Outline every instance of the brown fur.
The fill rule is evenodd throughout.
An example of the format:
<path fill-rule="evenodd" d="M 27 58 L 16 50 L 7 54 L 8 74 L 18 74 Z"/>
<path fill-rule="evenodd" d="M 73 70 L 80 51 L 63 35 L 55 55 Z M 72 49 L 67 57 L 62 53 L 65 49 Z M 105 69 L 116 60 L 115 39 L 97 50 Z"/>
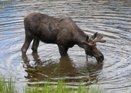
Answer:
<path fill-rule="evenodd" d="M 89 55 L 97 57 L 103 57 L 103 56 L 101 52 L 95 47 L 89 46 L 82 43 L 82 41 L 88 42 L 88 35 L 85 34 L 75 23 L 71 18 L 57 18 L 43 14 L 39 13 L 32 13 L 30 14 L 24 18 L 25 34 L 25 40 L 24 44 L 22 48 L 22 53 L 26 53 L 27 50 L 29 46 L 31 41 L 33 40 L 33 43 L 32 48 L 33 52 L 37 52 L 37 50 L 39 43 L 40 40 L 46 43 L 50 43 L 57 44 L 59 49 L 60 55 L 62 56 L 67 55 L 67 52 L 69 48 L 74 46 L 76 44 L 81 47 L 85 49 L 87 55 Z M 102 58 L 102 59 L 103 60 L 105 58 Z"/>

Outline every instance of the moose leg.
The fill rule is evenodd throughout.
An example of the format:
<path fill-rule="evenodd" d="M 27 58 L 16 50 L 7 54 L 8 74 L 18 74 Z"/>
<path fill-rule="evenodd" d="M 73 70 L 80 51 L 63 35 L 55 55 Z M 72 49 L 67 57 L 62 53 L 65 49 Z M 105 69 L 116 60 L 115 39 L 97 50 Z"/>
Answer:
<path fill-rule="evenodd" d="M 33 43 L 32 48 L 33 53 L 36 53 L 38 48 L 39 43 L 39 39 L 34 39 Z"/>
<path fill-rule="evenodd" d="M 32 38 L 31 34 L 27 33 L 26 32 L 25 41 L 21 49 L 22 53 L 26 53 L 27 49 L 28 49 L 31 42 L 33 38 Z"/>
<path fill-rule="evenodd" d="M 67 53 L 67 52 L 69 48 L 64 46 L 65 45 L 58 45 L 60 55 L 63 56 L 69 55 Z"/>

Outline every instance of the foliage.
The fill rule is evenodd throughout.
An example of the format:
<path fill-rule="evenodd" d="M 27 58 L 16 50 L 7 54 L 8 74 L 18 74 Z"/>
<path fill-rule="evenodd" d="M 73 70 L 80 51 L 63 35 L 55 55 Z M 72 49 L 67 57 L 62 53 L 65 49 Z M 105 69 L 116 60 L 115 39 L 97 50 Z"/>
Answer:
<path fill-rule="evenodd" d="M 84 85 L 79 85 L 78 88 L 69 88 L 63 83 L 65 82 L 59 81 L 58 80 L 58 84 L 56 86 L 52 85 L 46 84 L 42 86 L 37 85 L 32 87 L 33 86 L 29 87 L 28 85 L 24 90 L 23 88 L 24 92 L 25 93 L 104 93 L 99 89 L 88 87 Z M 16 92 L 15 87 L 15 86 L 12 79 L 7 79 L 7 80 L 3 78 L 0 78 L 0 93 L 17 93 L 19 92 Z"/>
<path fill-rule="evenodd" d="M 16 93 L 15 90 L 14 83 L 13 85 L 12 79 L 7 80 L 7 82 L 4 78 L 0 78 L 0 93 Z"/>
<path fill-rule="evenodd" d="M 29 87 L 31 88 L 28 87 L 26 88 L 25 93 L 104 93 L 99 89 L 88 87 L 87 87 L 84 85 L 79 85 L 79 87 L 77 89 L 69 88 L 61 81 L 58 81 L 58 85 L 55 86 L 57 87 L 55 87 L 51 85 L 49 85 L 47 84 L 40 88 L 41 87 L 37 86 L 33 88 Z"/>

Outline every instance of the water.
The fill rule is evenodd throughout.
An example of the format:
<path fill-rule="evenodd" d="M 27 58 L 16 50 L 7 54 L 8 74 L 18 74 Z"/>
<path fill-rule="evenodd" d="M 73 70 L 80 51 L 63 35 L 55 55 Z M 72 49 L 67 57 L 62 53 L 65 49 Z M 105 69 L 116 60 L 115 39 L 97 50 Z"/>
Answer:
<path fill-rule="evenodd" d="M 127 93 L 131 91 L 131 48 L 131 0 L 66 0 L 68 1 L 62 0 L 45 0 L 13 0 L 15 1 L 7 0 L 0 0 L 0 60 L 0 73 L 6 77 L 6 78 L 11 77 L 15 77 L 15 81 L 18 88 L 23 84 L 24 86 L 27 82 L 38 81 L 49 79 L 52 83 L 59 79 L 65 80 L 69 85 L 75 86 L 79 84 L 79 81 L 83 81 L 86 84 L 97 85 L 102 88 L 108 93 Z M 23 20 L 24 16 L 32 12 L 39 12 L 53 16 L 69 16 L 76 22 L 79 27 L 85 31 L 88 35 L 98 32 L 104 34 L 104 38 L 107 42 L 106 43 L 98 44 L 98 49 L 99 47 L 105 57 L 103 64 L 97 64 L 94 58 L 89 58 L 89 62 L 87 64 L 85 57 L 84 50 L 76 46 L 69 50 L 69 57 L 61 58 L 58 52 L 57 45 L 45 44 L 41 42 L 38 50 L 38 54 L 32 54 L 31 48 L 28 50 L 27 55 L 22 56 L 20 50 L 24 41 L 24 33 Z"/>

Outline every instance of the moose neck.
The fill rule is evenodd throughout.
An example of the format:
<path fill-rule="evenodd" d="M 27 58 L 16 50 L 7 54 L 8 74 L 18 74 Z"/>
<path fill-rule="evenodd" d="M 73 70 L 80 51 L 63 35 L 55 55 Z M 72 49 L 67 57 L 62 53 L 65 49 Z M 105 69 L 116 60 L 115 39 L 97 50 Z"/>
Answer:
<path fill-rule="evenodd" d="M 84 48 L 84 44 L 82 44 L 82 41 L 85 41 L 87 37 L 87 36 L 83 31 L 79 31 L 81 32 L 77 34 L 76 37 L 77 45 L 82 48 Z"/>

